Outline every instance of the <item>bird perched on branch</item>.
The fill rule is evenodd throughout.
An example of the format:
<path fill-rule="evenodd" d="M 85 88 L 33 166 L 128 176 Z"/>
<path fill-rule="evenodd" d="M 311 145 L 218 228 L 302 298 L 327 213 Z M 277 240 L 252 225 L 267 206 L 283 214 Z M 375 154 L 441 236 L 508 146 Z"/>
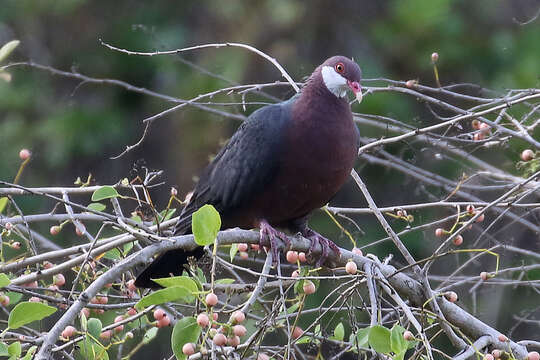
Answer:
<path fill-rule="evenodd" d="M 227 144 L 204 170 L 189 202 L 182 211 L 174 230 L 174 235 L 191 234 L 192 214 L 205 204 L 212 204 L 222 216 L 222 229 L 238 227 L 245 229 L 259 228 L 261 239 L 270 242 L 275 262 L 278 255 L 277 239 L 287 240 L 286 235 L 274 227 L 285 228 L 295 233 L 299 232 L 312 241 L 311 250 L 318 242 L 322 247 L 322 254 L 316 263 L 321 264 L 327 256 L 330 249 L 339 253 L 336 245 L 307 226 L 308 217 L 312 211 L 328 203 L 346 181 L 355 162 L 359 145 L 359 133 L 354 123 L 346 92 L 351 91 L 360 103 L 362 96 L 360 83 L 362 71 L 355 62 L 343 56 L 335 56 L 328 59 L 313 72 L 299 94 L 284 102 L 265 106 L 252 113 L 236 132 Z M 200 248 L 190 252 L 180 249 L 168 251 L 157 257 L 137 278 L 135 284 L 139 287 L 157 287 L 151 279 L 181 274 L 189 256 L 201 257 L 203 253 Z"/>

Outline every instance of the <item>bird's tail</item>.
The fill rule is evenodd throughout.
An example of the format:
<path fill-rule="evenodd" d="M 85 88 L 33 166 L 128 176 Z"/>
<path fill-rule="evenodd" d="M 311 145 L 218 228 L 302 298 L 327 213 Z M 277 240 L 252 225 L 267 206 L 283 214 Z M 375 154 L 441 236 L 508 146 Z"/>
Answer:
<path fill-rule="evenodd" d="M 153 279 L 162 278 L 171 276 L 177 276 L 181 275 L 184 269 L 184 266 L 188 264 L 188 258 L 193 257 L 200 259 L 204 254 L 203 247 L 198 247 L 193 250 L 176 249 L 167 251 L 161 254 L 144 270 L 138 275 L 135 281 L 135 286 L 141 288 L 149 288 L 156 289 L 162 287 L 152 280 Z M 186 216 L 182 216 L 176 225 L 174 231 L 175 236 L 191 233 L 191 214 Z"/>

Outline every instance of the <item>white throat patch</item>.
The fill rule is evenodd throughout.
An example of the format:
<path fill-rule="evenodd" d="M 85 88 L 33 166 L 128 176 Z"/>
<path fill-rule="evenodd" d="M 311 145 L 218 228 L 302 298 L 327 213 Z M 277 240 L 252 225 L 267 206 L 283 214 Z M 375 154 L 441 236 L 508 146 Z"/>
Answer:
<path fill-rule="evenodd" d="M 334 68 L 330 66 L 323 66 L 321 72 L 324 83 L 330 92 L 332 92 L 336 97 L 340 98 L 345 96 L 348 88 L 347 84 L 347 80 L 334 70 Z"/>

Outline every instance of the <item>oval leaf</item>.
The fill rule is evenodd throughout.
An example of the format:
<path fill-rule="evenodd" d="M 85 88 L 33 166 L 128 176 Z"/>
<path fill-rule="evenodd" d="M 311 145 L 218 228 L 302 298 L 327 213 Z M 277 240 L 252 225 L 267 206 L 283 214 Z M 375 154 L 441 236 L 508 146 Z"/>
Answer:
<path fill-rule="evenodd" d="M 344 327 L 342 323 L 340 322 L 336 327 L 334 330 L 334 334 L 333 338 L 336 340 L 341 341 L 343 341 L 344 337 Z"/>
<path fill-rule="evenodd" d="M 22 360 L 31 360 L 34 353 L 37 349 L 37 346 L 33 345 L 35 346 L 30 347 L 26 353 L 26 354 Z"/>
<path fill-rule="evenodd" d="M 11 329 L 15 329 L 34 321 L 40 320 L 54 313 L 57 309 L 53 307 L 37 302 L 23 302 L 16 305 L 11 312 L 9 316 L 8 323 L 8 327 Z"/>
<path fill-rule="evenodd" d="M 91 201 L 95 202 L 100 201 L 104 199 L 118 197 L 119 195 L 115 188 L 111 186 L 103 186 L 95 191 L 92 195 Z"/>
<path fill-rule="evenodd" d="M 10 280 L 8 276 L 6 274 L 2 273 L 0 275 L 0 288 L 8 286 L 10 284 Z"/>
<path fill-rule="evenodd" d="M 172 349 L 177 359 L 178 360 L 184 360 L 188 357 L 182 352 L 182 347 L 187 343 L 196 343 L 202 329 L 198 325 L 196 319 L 193 317 L 184 317 L 177 322 L 174 327 L 171 338 L 171 343 Z"/>
<path fill-rule="evenodd" d="M 182 286 L 173 286 L 167 288 L 156 291 L 142 298 L 135 306 L 136 309 L 142 309 L 147 307 L 151 305 L 156 305 L 164 303 L 181 299 L 191 300 L 193 297 L 190 290 Z"/>
<path fill-rule="evenodd" d="M 404 328 L 398 325 L 394 325 L 391 330 L 390 344 L 392 351 L 396 354 L 398 354 L 407 350 L 408 346 L 408 341 L 403 338 L 403 334 L 405 330 Z"/>
<path fill-rule="evenodd" d="M 103 211 L 106 209 L 106 205 L 105 205 L 101 203 L 95 202 L 90 204 L 86 207 L 90 210 L 102 212 Z"/>
<path fill-rule="evenodd" d="M 153 327 L 151 328 L 145 332 L 145 334 L 143 337 L 142 343 L 144 344 L 148 344 L 150 342 L 156 337 L 158 329 L 157 327 Z"/>
<path fill-rule="evenodd" d="M 102 328 L 102 323 L 99 319 L 95 318 L 89 318 L 87 322 L 87 331 L 88 333 L 93 339 L 98 340 L 100 337 L 101 332 Z"/>
<path fill-rule="evenodd" d="M 173 277 L 155 279 L 152 279 L 153 281 L 166 288 L 176 286 L 182 286 L 191 291 L 192 292 L 198 292 L 199 290 L 194 280 L 186 276 L 177 276 Z"/>
<path fill-rule="evenodd" d="M 209 245 L 213 243 L 221 226 L 221 219 L 219 214 L 215 208 L 211 205 L 206 204 L 198 210 L 192 215 L 192 228 L 196 244 L 203 246 Z"/>
<path fill-rule="evenodd" d="M 21 356 L 22 350 L 21 343 L 17 341 L 8 346 L 8 351 L 9 355 L 14 357 L 17 358 Z"/>
<path fill-rule="evenodd" d="M 370 345 L 376 352 L 380 353 L 387 354 L 391 352 L 390 339 L 390 334 L 391 336 L 390 330 L 384 327 L 378 325 L 370 328 L 369 336 L 368 340 Z"/>
<path fill-rule="evenodd" d="M 1 62 L 8 57 L 11 52 L 19 45 L 20 41 L 18 40 L 13 40 L 3 45 L 0 49 L 0 62 Z"/>

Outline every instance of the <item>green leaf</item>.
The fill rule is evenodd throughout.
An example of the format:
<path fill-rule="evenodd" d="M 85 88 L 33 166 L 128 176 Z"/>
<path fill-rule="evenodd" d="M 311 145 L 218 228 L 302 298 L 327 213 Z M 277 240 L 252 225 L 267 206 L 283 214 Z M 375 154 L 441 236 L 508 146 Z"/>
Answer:
<path fill-rule="evenodd" d="M 0 356 L 9 356 L 8 347 L 5 343 L 1 342 L 0 343 Z"/>
<path fill-rule="evenodd" d="M 313 338 L 306 336 L 301 337 L 298 341 L 297 339 L 296 343 L 297 345 L 302 344 L 310 343 L 311 342 Z"/>
<path fill-rule="evenodd" d="M 54 313 L 57 309 L 53 307 L 37 302 L 23 302 L 16 305 L 11 312 L 9 316 L 8 323 L 8 327 L 11 329 L 15 329 L 34 321 L 40 320 Z"/>
<path fill-rule="evenodd" d="M 185 276 L 177 276 L 173 277 L 161 278 L 155 279 L 151 279 L 160 285 L 166 288 L 176 286 L 182 286 L 189 290 L 193 293 L 200 291 L 195 281 L 189 277 Z"/>
<path fill-rule="evenodd" d="M 393 358 L 393 360 L 404 360 L 405 352 L 406 354 L 406 349 L 396 354 Z"/>
<path fill-rule="evenodd" d="M 0 62 L 1 62 L 6 59 L 9 55 L 20 43 L 20 41 L 18 40 L 13 40 L 3 45 L 1 49 L 0 47 Z"/>
<path fill-rule="evenodd" d="M 334 332 L 334 334 L 332 338 L 339 341 L 343 341 L 344 337 L 344 327 L 342 323 L 341 322 L 335 327 Z"/>
<path fill-rule="evenodd" d="M 235 280 L 234 279 L 226 278 L 222 278 L 224 279 L 219 279 L 214 282 L 217 284 L 231 284 L 235 282 Z"/>
<path fill-rule="evenodd" d="M 0 288 L 8 286 L 10 284 L 10 280 L 8 276 L 6 274 L 2 273 L 0 273 Z"/>
<path fill-rule="evenodd" d="M 23 296 L 23 293 L 9 292 L 4 293 L 10 298 L 10 306 L 14 306 L 20 301 Z"/>
<path fill-rule="evenodd" d="M 37 349 L 37 346 L 34 346 L 30 347 L 26 353 L 26 354 L 22 360 L 31 360 L 33 356 L 33 355 Z"/>
<path fill-rule="evenodd" d="M 392 351 L 396 354 L 407 350 L 408 346 L 407 340 L 404 339 L 403 336 L 405 329 L 397 324 L 392 327 L 391 331 L 390 344 Z"/>
<path fill-rule="evenodd" d="M 193 317 L 184 317 L 177 322 L 174 327 L 171 337 L 171 343 L 172 349 L 177 359 L 178 360 L 184 360 L 188 357 L 182 352 L 182 347 L 187 343 L 196 343 L 199 336 L 201 332 L 201 328 L 199 327 L 195 318 Z"/>
<path fill-rule="evenodd" d="M 95 191 L 92 195 L 91 200 L 94 202 L 100 201 L 104 199 L 112 198 L 120 196 L 116 190 L 116 189 L 111 186 L 103 186 Z"/>
<path fill-rule="evenodd" d="M 79 314 L 81 329 L 84 332 L 86 332 L 88 328 L 88 322 L 87 318 L 83 312 L 81 311 Z"/>
<path fill-rule="evenodd" d="M 12 356 L 16 358 L 20 357 L 22 350 L 21 343 L 17 341 L 8 346 L 8 350 L 9 356 Z"/>
<path fill-rule="evenodd" d="M 380 353 L 387 354 L 391 352 L 390 339 L 390 334 L 391 334 L 390 330 L 381 326 L 378 325 L 371 327 L 369 334 L 368 340 L 370 345 L 375 351 Z"/>
<path fill-rule="evenodd" d="M 94 339 L 99 339 L 100 337 L 101 332 L 102 328 L 102 323 L 99 319 L 95 318 L 89 318 L 87 322 L 87 331 L 90 336 Z"/>
<path fill-rule="evenodd" d="M 157 334 L 158 329 L 157 327 L 153 327 L 146 331 L 142 341 L 143 344 L 147 344 L 153 340 Z"/>
<path fill-rule="evenodd" d="M 142 298 L 135 306 L 136 309 L 140 310 L 147 307 L 151 305 L 156 305 L 172 301 L 183 299 L 187 301 L 187 302 L 191 302 L 194 298 L 190 290 L 182 286 L 173 286 L 167 288 L 156 291 Z"/>
<path fill-rule="evenodd" d="M 207 283 L 207 280 L 205 275 L 201 268 L 197 268 L 197 273 L 195 277 L 193 279 L 197 282 L 199 289 L 199 290 L 203 290 L 203 285 L 201 284 Z"/>
<path fill-rule="evenodd" d="M 2 213 L 6 206 L 9 200 L 7 197 L 1 197 L 0 200 L 0 214 Z"/>
<path fill-rule="evenodd" d="M 106 205 L 103 204 L 98 202 L 93 202 L 95 203 L 91 203 L 86 207 L 89 209 L 95 211 L 100 211 L 100 212 L 105 210 L 106 209 Z"/>
<path fill-rule="evenodd" d="M 206 204 L 192 214 L 192 228 L 196 243 L 199 245 L 204 246 L 212 244 L 215 240 L 218 232 L 221 226 L 221 219 L 219 214 L 215 208 L 211 205 Z"/>
<path fill-rule="evenodd" d="M 80 352 L 82 356 L 85 360 L 108 360 L 109 358 L 108 354 L 106 350 L 102 344 L 93 340 L 93 339 L 86 337 L 84 340 L 78 343 Z"/>
<path fill-rule="evenodd" d="M 119 260 L 122 258 L 121 254 L 119 250 L 115 248 L 113 248 L 105 253 L 104 257 L 107 259 L 112 260 Z"/>
<path fill-rule="evenodd" d="M 235 256 L 238 251 L 238 245 L 235 243 L 234 242 L 231 246 L 229 253 L 230 257 L 230 261 L 232 262 Z"/>
<path fill-rule="evenodd" d="M 371 328 L 365 328 L 357 331 L 356 336 L 356 342 L 355 344 L 359 347 L 367 347 L 369 340 L 369 335 Z M 351 342 L 353 342 L 352 339 Z"/>

